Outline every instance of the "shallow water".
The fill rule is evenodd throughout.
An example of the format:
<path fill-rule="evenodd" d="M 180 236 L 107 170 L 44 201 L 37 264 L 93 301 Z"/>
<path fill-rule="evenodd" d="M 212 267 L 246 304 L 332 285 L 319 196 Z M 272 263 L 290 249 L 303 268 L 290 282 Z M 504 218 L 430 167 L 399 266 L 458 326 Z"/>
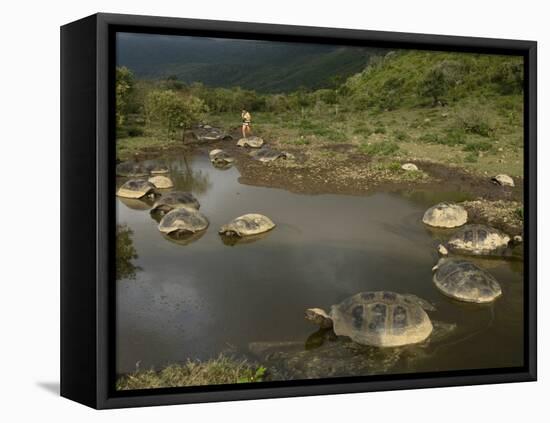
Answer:
<path fill-rule="evenodd" d="M 211 224 L 204 235 L 184 246 L 162 237 L 144 202 L 116 200 L 118 223 L 126 225 L 132 230 L 131 240 L 137 252 L 135 276 L 117 281 L 117 371 L 121 373 L 184 361 L 188 359 L 208 359 L 228 350 L 246 354 L 253 342 L 292 342 L 292 355 L 304 352 L 306 339 L 317 329 L 303 319 L 305 308 L 316 306 L 326 308 L 360 291 L 383 290 L 415 294 L 433 303 L 438 311 L 429 313 L 433 320 L 456 324 L 456 329 L 441 339 L 425 345 L 417 359 L 398 360 L 382 369 L 373 364 L 371 373 L 426 371 L 520 366 L 523 362 L 523 263 L 500 260 L 481 260 L 477 263 L 490 271 L 502 285 L 503 296 L 491 305 L 463 304 L 445 297 L 433 286 L 431 269 L 437 260 L 435 249 L 440 239 L 450 235 L 445 231 L 431 231 L 422 224 L 421 217 L 426 208 L 441 200 L 463 200 L 464 194 L 451 193 L 435 198 L 428 192 L 416 191 L 399 194 L 377 193 L 367 196 L 293 194 L 284 190 L 240 185 L 238 169 L 218 170 L 211 165 L 207 157 L 199 155 L 185 159 L 180 156 L 165 159 L 177 189 L 194 192 Z M 231 246 L 223 244 L 216 230 L 223 224 L 240 215 L 251 212 L 264 213 L 277 224 L 275 229 L 254 242 Z M 325 376 L 353 374 L 353 368 L 341 369 Z M 303 377 L 302 373 L 294 375 L 292 369 L 285 369 L 287 377 Z"/>

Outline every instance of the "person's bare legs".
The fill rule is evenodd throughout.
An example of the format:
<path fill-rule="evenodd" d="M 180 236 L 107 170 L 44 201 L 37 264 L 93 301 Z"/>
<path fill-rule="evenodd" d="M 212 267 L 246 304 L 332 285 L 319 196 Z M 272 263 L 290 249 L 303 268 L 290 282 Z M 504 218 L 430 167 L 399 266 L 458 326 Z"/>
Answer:
<path fill-rule="evenodd" d="M 242 137 L 245 138 L 246 138 L 246 128 L 247 126 L 243 124 L 241 130 L 242 128 Z"/>
<path fill-rule="evenodd" d="M 246 126 L 246 131 L 248 135 L 246 136 L 250 136 L 251 134 L 251 126 L 249 125 Z"/>

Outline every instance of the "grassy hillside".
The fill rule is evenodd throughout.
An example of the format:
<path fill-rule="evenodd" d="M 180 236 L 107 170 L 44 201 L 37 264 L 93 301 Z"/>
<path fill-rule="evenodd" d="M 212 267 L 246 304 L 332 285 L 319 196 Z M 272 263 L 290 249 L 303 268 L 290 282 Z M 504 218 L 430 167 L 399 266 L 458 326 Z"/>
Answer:
<path fill-rule="evenodd" d="M 299 90 L 282 94 L 266 94 L 234 88 L 211 88 L 198 84 L 187 86 L 170 80 L 141 82 L 136 83 L 136 111 L 146 109 L 147 92 L 154 90 L 173 90 L 184 98 L 194 97 L 202 100 L 205 107 L 201 120 L 227 128 L 239 127 L 240 111 L 243 106 L 252 111 L 254 132 L 280 148 L 299 148 L 310 153 L 310 159 L 317 154 L 335 161 L 344 156 L 330 148 L 340 143 L 339 150 L 352 154 L 358 152 L 369 155 L 382 165 L 397 169 L 396 162 L 407 160 L 429 160 L 463 167 L 482 174 L 508 173 L 517 176 L 523 175 L 523 76 L 522 59 L 518 57 L 418 51 L 397 51 L 372 59 L 368 66 L 332 88 L 313 90 Z M 150 141 L 151 145 L 158 145 L 159 137 L 152 124 L 134 132 L 141 137 L 120 139 L 119 148 L 135 152 Z M 330 63 L 338 52 L 334 51 L 318 58 Z M 317 71 L 330 73 L 328 65 Z M 308 73 L 308 67 L 301 67 L 302 72 Z"/>
<path fill-rule="evenodd" d="M 523 74 L 523 65 L 520 57 L 458 53 L 417 51 L 398 51 L 376 59 L 363 71 L 349 78 L 342 88 L 342 94 L 349 97 L 352 102 L 367 107 L 378 107 L 391 110 L 400 107 L 430 105 L 444 105 L 466 99 L 493 100 L 503 96 L 522 94 Z"/>

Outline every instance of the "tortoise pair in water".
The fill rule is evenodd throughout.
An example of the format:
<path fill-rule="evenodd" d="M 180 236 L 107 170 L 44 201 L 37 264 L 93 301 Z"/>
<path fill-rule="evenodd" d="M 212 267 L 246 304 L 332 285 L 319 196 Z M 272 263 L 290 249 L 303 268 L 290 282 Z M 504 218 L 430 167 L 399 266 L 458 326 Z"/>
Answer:
<path fill-rule="evenodd" d="M 466 224 L 468 219 L 468 214 L 464 207 L 457 204 L 447 203 L 440 203 L 426 210 L 422 220 L 426 225 L 439 228 L 453 228 L 462 227 L 455 232 L 444 246 L 439 246 L 439 250 L 442 255 L 448 254 L 447 249 L 461 254 L 474 255 L 500 255 L 506 252 L 507 248 L 511 246 L 511 238 L 505 233 L 493 227 L 481 224 Z"/>
<path fill-rule="evenodd" d="M 150 175 L 158 175 L 165 174 L 169 173 L 169 169 L 165 166 L 161 165 L 143 165 L 139 163 L 129 162 L 123 162 L 116 165 L 116 175 L 120 177 L 128 177 L 137 178 L 146 177 Z"/>
<path fill-rule="evenodd" d="M 160 175 L 156 175 L 147 180 L 143 179 L 132 179 L 125 182 L 117 191 L 117 196 L 125 198 L 138 199 L 145 197 L 149 198 L 153 198 L 160 195 L 159 189 L 173 188 L 173 183 L 171 179 L 165 176 Z"/>
<path fill-rule="evenodd" d="M 396 347 L 423 342 L 431 335 L 434 326 L 426 311 L 435 311 L 435 307 L 426 301 L 412 294 L 399 294 L 388 291 L 362 292 L 346 299 L 340 303 L 332 306 L 329 313 L 319 308 L 306 309 L 305 318 L 325 329 L 331 328 L 337 336 L 345 336 L 359 344 L 380 347 Z M 468 261 L 455 259 L 441 259 L 434 268 L 435 272 L 433 279 L 436 286 L 446 295 L 455 299 L 468 302 L 481 303 L 491 302 L 502 294 L 500 285 L 490 274 Z"/>
<path fill-rule="evenodd" d="M 181 207 L 168 212 L 161 220 L 158 227 L 160 231 L 168 235 L 179 237 L 185 236 L 203 231 L 209 226 L 209 222 L 207 218 L 196 209 L 188 207 Z M 240 216 L 220 228 L 219 234 L 225 237 L 245 237 L 258 235 L 273 229 L 275 225 L 272 220 L 265 216 L 260 214 L 251 213 Z"/>

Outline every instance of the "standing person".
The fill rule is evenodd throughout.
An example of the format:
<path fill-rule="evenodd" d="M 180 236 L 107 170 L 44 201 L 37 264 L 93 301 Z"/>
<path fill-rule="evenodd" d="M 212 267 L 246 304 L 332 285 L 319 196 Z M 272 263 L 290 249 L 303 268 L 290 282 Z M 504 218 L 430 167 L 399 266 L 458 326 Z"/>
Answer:
<path fill-rule="evenodd" d="M 251 114 L 243 108 L 241 115 L 242 121 L 242 134 L 243 138 L 247 138 L 247 134 L 250 135 L 251 131 Z"/>

